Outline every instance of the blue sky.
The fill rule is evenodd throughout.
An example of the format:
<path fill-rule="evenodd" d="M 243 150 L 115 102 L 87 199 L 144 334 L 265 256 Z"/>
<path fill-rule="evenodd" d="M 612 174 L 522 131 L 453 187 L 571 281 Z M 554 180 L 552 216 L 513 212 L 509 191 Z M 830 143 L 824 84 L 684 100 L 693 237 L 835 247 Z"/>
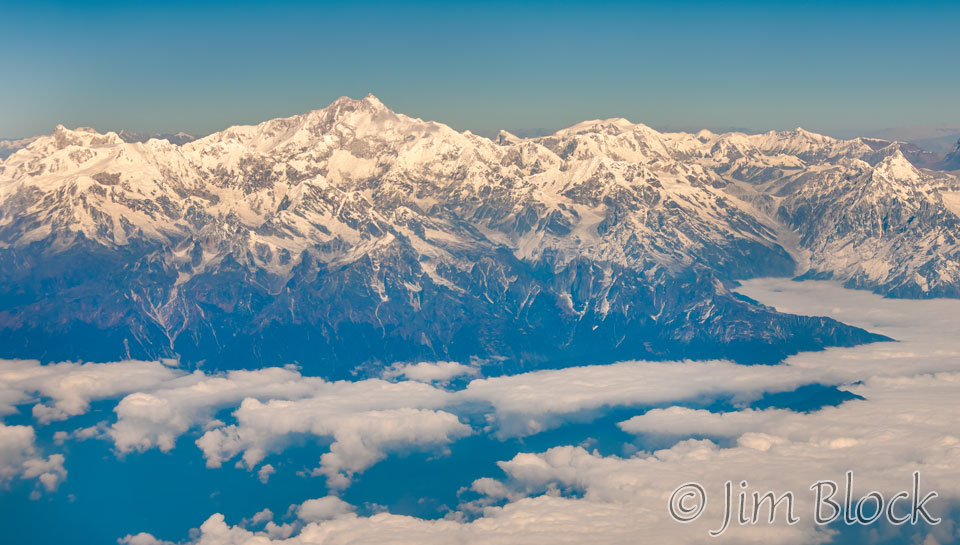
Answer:
<path fill-rule="evenodd" d="M 475 130 L 556 128 L 589 118 L 620 116 L 659 127 L 741 127 L 755 129 L 804 127 L 824 131 L 918 125 L 960 124 L 960 70 L 958 66 L 960 3 L 806 2 L 785 4 L 685 2 L 655 3 L 346 3 L 142 2 L 135 5 L 117 2 L 58 3 L 41 1 L 4 6 L 0 26 L 5 46 L 0 65 L 0 138 L 49 133 L 57 123 L 98 128 L 205 133 L 239 123 L 251 123 L 323 107 L 341 95 L 360 97 L 371 91 L 394 110 Z"/>

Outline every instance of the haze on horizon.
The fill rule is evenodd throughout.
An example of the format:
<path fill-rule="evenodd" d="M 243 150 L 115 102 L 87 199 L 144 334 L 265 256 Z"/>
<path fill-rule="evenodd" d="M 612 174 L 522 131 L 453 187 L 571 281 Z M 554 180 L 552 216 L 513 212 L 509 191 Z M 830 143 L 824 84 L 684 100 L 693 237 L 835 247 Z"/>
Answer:
<path fill-rule="evenodd" d="M 4 32 L 8 44 L 0 80 L 0 137 L 14 138 L 49 133 L 58 124 L 113 130 L 206 134 L 235 124 L 248 124 L 322 108 L 343 94 L 358 98 L 372 92 L 396 111 L 489 135 L 501 129 L 554 130 L 586 119 L 621 117 L 664 129 L 789 129 L 797 126 L 840 137 L 904 126 L 960 126 L 960 70 L 954 69 L 960 36 L 955 30 L 960 4 L 943 2 L 910 3 L 806 2 L 780 6 L 748 1 L 727 5 L 688 1 L 666 5 L 609 3 L 477 3 L 450 5 L 429 2 L 368 4 L 283 2 L 266 5 L 231 2 L 119 4 L 44 1 L 4 7 Z"/>

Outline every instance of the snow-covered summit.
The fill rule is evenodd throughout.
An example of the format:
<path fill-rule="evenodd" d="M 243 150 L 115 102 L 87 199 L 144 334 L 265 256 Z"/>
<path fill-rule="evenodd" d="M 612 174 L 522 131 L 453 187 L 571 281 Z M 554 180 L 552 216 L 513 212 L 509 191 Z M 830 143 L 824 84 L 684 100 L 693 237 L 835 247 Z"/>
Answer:
<path fill-rule="evenodd" d="M 113 248 L 145 240 L 175 247 L 200 243 L 211 266 L 230 256 L 247 267 L 288 278 L 303 251 L 313 252 L 323 261 L 351 261 L 399 237 L 407 237 L 418 251 L 441 261 L 452 255 L 447 245 L 503 245 L 521 260 L 550 254 L 566 261 L 580 255 L 639 269 L 655 268 L 676 271 L 695 263 L 731 262 L 734 256 L 718 257 L 743 244 L 779 249 L 779 233 L 799 227 L 780 225 L 767 193 L 792 203 L 837 191 L 863 195 L 872 180 L 892 183 L 870 189 L 874 202 L 952 187 L 955 178 L 921 173 L 895 145 L 875 149 L 862 140 L 839 140 L 800 129 L 759 134 L 666 133 L 620 118 L 586 121 L 544 137 L 521 139 L 502 131 L 496 142 L 392 111 L 372 94 L 361 99 L 339 98 L 326 108 L 252 125 L 231 127 L 179 146 L 159 139 L 128 143 L 116 133 L 58 127 L 54 133 L 31 142 L 0 164 L 0 244 L 13 248 L 46 240 L 57 241 L 51 247 L 67 249 L 79 238 Z M 181 260 L 175 252 L 163 258 L 176 270 Z M 934 180 L 920 189 L 903 187 L 924 180 Z"/>
<path fill-rule="evenodd" d="M 634 130 L 638 128 L 646 128 L 645 126 L 633 123 L 625 118 L 609 118 L 607 119 L 599 119 L 580 122 L 569 127 L 560 130 L 555 133 L 558 136 L 567 136 L 584 133 L 605 132 L 621 133 Z"/>
<path fill-rule="evenodd" d="M 875 166 L 874 171 L 874 176 L 879 176 L 889 180 L 916 182 L 921 179 L 921 175 L 918 169 L 911 163 L 906 158 L 898 147 L 892 154 L 886 157 Z"/>

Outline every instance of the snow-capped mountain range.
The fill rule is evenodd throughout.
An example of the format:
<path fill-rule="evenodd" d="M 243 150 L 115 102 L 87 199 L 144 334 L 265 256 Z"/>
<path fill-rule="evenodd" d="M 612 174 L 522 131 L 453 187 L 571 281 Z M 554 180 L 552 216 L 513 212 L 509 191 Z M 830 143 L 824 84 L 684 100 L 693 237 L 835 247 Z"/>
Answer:
<path fill-rule="evenodd" d="M 181 356 L 226 367 L 296 361 L 337 377 L 400 359 L 476 357 L 513 368 L 637 357 L 729 357 L 745 361 L 770 361 L 800 349 L 873 340 L 867 333 L 827 319 L 787 316 L 730 293 L 734 280 L 766 275 L 828 277 L 897 297 L 960 297 L 960 180 L 948 172 L 916 168 L 903 144 L 863 139 L 839 140 L 801 130 L 760 134 L 664 133 L 621 119 L 587 121 L 545 137 L 523 139 L 504 132 L 492 140 L 393 112 L 370 95 L 360 101 L 342 97 L 325 109 L 251 126 L 237 126 L 183 144 L 164 139 L 128 142 L 118 134 L 60 127 L 52 134 L 33 139 L 0 163 L 0 341 L 7 357 L 90 358 Z"/>
<path fill-rule="evenodd" d="M 166 140 L 174 144 L 183 144 L 196 139 L 194 136 L 181 132 L 175 133 L 150 133 L 121 130 L 115 133 L 123 142 L 145 142 L 151 139 L 157 139 Z M 40 137 L 31 137 L 22 139 L 0 139 L 0 160 L 4 159 L 38 139 Z M 89 132 L 93 129 L 82 128 L 78 128 L 77 131 L 82 132 Z"/>

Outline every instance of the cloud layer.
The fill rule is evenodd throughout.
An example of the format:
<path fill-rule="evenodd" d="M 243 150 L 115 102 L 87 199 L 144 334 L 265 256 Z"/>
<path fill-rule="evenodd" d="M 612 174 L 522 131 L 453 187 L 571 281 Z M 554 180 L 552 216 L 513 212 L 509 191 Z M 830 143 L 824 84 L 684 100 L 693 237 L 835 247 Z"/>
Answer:
<path fill-rule="evenodd" d="M 650 542 L 701 543 L 718 515 L 716 502 L 708 507 L 702 524 L 680 525 L 666 519 L 666 499 L 678 484 L 700 480 L 717 496 L 725 479 L 745 480 L 758 489 L 798 492 L 798 510 L 808 520 L 795 526 L 732 528 L 725 539 L 738 543 L 819 543 L 832 535 L 810 524 L 807 486 L 819 479 L 842 480 L 844 471 L 852 468 L 861 487 L 892 493 L 906 488 L 915 469 L 947 499 L 960 500 L 952 468 L 960 467 L 960 438 L 954 429 L 960 413 L 960 301 L 898 301 L 822 283 L 760 280 L 745 283 L 740 292 L 784 311 L 833 317 L 896 338 L 897 342 L 798 354 L 775 366 L 741 366 L 726 362 L 627 362 L 471 380 L 462 391 L 445 388 L 456 377 L 475 377 L 475 368 L 446 361 L 392 366 L 381 379 L 334 382 L 302 375 L 296 368 L 274 368 L 217 374 L 191 373 L 147 362 L 39 365 L 35 362 L 0 362 L 0 409 L 7 414 L 28 403 L 39 425 L 86 412 L 92 400 L 118 398 L 115 422 L 62 435 L 62 441 L 100 435 L 113 441 L 119 453 L 174 448 L 179 437 L 192 430 L 203 434 L 195 442 L 212 468 L 235 458 L 266 482 L 276 468 L 263 462 L 304 435 L 331 439 L 315 470 L 334 490 L 348 486 L 352 478 L 392 452 L 408 449 L 438 449 L 471 433 L 491 433 L 501 437 L 529 435 L 613 407 L 634 406 L 641 413 L 619 424 L 623 430 L 641 437 L 654 436 L 671 447 L 627 457 L 605 456 L 578 446 L 560 445 L 542 452 L 523 452 L 499 463 L 506 477 L 477 479 L 472 488 L 482 498 L 464 504 L 446 520 L 425 520 L 386 513 L 360 517 L 352 506 L 330 496 L 296 506 L 297 521 L 275 522 L 271 513 L 261 512 L 252 521 L 231 526 L 221 514 L 211 516 L 201 527 L 196 543 L 333 543 L 504 543 L 521 537 L 524 543 L 631 543 L 641 536 Z M 835 384 L 863 398 L 806 414 L 777 409 L 714 413 L 676 405 L 722 397 L 742 406 L 766 392 L 787 391 L 808 383 Z M 62 457 L 39 455 L 32 426 L 0 426 L 0 479 L 34 478 L 51 490 L 65 476 Z M 931 530 L 929 538 L 948 543 L 954 530 L 945 526 Z M 224 410 L 230 413 L 231 424 L 216 419 Z M 484 429 L 470 427 L 479 412 Z M 128 537 L 148 544 L 148 534 Z"/>

